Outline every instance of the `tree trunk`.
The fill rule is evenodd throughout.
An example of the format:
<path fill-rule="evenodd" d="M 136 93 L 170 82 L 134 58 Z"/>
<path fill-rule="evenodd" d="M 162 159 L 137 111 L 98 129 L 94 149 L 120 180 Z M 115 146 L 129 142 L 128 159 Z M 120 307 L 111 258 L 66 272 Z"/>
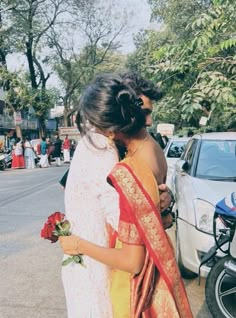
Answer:
<path fill-rule="evenodd" d="M 16 125 L 15 127 L 16 131 L 16 136 L 21 139 L 23 138 L 22 134 L 22 130 L 20 125 Z"/>
<path fill-rule="evenodd" d="M 4 44 L 4 39 L 2 35 L 1 36 L 1 31 L 0 32 L 0 64 L 1 64 L 6 67 L 6 52 L 5 52 L 3 44 Z M 2 16 L 1 11 L 2 9 L 0 4 L 0 31 L 2 28 Z"/>
<path fill-rule="evenodd" d="M 44 118 L 38 118 L 39 128 L 39 136 L 40 138 L 45 137 L 46 133 L 45 121 Z"/>
<path fill-rule="evenodd" d="M 66 127 L 70 126 L 69 121 L 69 104 L 68 106 L 67 102 L 64 103 L 64 108 L 63 117 L 64 127 Z"/>
<path fill-rule="evenodd" d="M 26 42 L 26 53 L 29 69 L 31 83 L 31 87 L 35 89 L 37 89 L 38 85 L 37 86 L 35 70 L 33 61 L 32 46 L 32 42 Z"/>

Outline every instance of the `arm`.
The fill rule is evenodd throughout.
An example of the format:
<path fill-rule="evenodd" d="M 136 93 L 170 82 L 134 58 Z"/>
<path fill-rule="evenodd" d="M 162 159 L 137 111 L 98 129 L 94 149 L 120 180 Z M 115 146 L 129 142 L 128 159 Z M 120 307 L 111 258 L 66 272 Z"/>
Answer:
<path fill-rule="evenodd" d="M 173 224 L 174 220 L 172 212 L 172 208 L 174 203 L 173 197 L 173 193 L 171 196 L 170 191 L 171 191 L 167 186 L 166 184 L 161 184 L 160 186 L 159 184 L 160 198 L 160 202 L 161 212 L 163 212 L 162 219 L 164 228 L 166 229 L 170 228 Z M 169 213 L 165 214 L 165 213 L 169 207 Z"/>
<path fill-rule="evenodd" d="M 72 255 L 84 254 L 104 264 L 123 271 L 129 272 L 133 274 L 138 274 L 141 270 L 144 264 L 145 256 L 145 247 L 141 245 L 130 245 L 123 243 L 121 249 L 112 248 L 108 248 L 102 247 L 88 241 L 82 239 L 75 235 L 69 236 L 63 236 L 59 237 L 60 244 L 65 254 Z"/>
<path fill-rule="evenodd" d="M 160 204 L 161 212 L 167 209 L 170 205 L 172 201 L 172 198 L 169 192 L 170 191 L 167 186 L 166 184 L 160 184 L 158 188 L 159 188 L 160 194 Z"/>

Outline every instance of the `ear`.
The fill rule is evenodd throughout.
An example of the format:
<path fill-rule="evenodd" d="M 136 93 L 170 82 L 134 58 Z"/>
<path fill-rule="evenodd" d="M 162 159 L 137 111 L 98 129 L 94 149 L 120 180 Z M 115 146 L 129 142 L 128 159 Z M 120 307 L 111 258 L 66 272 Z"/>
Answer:
<path fill-rule="evenodd" d="M 115 136 L 115 133 L 111 131 L 108 131 L 108 137 L 110 140 L 114 140 Z"/>

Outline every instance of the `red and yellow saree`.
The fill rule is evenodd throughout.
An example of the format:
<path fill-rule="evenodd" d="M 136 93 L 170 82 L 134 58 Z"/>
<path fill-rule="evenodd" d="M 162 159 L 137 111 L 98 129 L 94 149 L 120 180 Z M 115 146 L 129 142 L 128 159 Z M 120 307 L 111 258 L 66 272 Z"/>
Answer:
<path fill-rule="evenodd" d="M 184 286 L 176 263 L 173 249 L 168 237 L 163 227 L 160 215 L 158 188 L 154 175 L 148 166 L 143 162 L 130 158 L 128 158 L 117 164 L 108 177 L 109 182 L 115 187 L 119 194 L 120 198 L 120 218 L 118 234 L 120 241 L 129 244 L 145 245 L 146 249 L 146 254 L 145 263 L 141 273 L 131 278 L 131 283 L 127 282 L 130 275 L 115 271 L 114 279 L 119 281 L 120 285 L 123 285 L 123 290 L 119 290 L 113 291 L 114 316 L 118 318 L 130 317 L 135 318 L 156 318 L 160 317 L 183 318 L 193 318 Z M 126 289 L 130 287 L 130 313 L 127 313 L 127 309 L 118 307 L 119 292 L 124 294 Z M 116 293 L 116 301 L 114 299 Z"/>

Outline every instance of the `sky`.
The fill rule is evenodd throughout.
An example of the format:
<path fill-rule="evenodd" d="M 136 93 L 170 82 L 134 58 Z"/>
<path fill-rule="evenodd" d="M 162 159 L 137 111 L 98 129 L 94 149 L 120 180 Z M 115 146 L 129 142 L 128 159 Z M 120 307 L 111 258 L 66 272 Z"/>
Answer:
<path fill-rule="evenodd" d="M 146 0 L 116 0 L 119 1 L 120 7 L 122 7 L 129 12 L 131 11 L 131 15 L 128 17 L 131 19 L 130 24 L 130 29 L 126 36 L 123 40 L 123 46 L 121 50 L 126 53 L 132 52 L 134 50 L 133 35 L 137 33 L 142 29 L 146 29 L 154 27 L 153 26 L 153 25 L 150 21 L 151 13 L 150 6 L 148 5 Z"/>
<path fill-rule="evenodd" d="M 130 53 L 135 49 L 133 41 L 133 36 L 138 33 L 142 29 L 146 29 L 155 27 L 156 28 L 157 26 L 150 23 L 151 10 L 146 0 L 115 0 L 118 9 L 126 12 L 129 18 L 128 21 L 128 30 L 126 34 L 122 38 L 120 41 L 122 46 L 121 45 L 120 51 L 126 53 Z M 18 55 L 15 54 L 8 57 L 8 63 L 9 69 L 13 71 L 21 68 L 25 68 L 26 63 L 26 59 L 18 54 Z M 58 86 L 56 83 L 56 78 L 52 75 L 48 82 L 49 86 Z M 113 0 L 106 0 L 109 1 L 115 1 Z"/>

